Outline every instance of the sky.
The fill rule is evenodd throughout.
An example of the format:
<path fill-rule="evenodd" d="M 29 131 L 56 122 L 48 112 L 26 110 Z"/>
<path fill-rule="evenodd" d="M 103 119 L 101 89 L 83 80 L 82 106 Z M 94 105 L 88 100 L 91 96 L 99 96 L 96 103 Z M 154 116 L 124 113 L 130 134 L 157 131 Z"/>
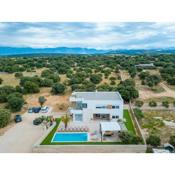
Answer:
<path fill-rule="evenodd" d="M 165 23 L 143 22 L 131 22 L 127 23 L 123 22 L 109 23 L 92 23 L 80 22 L 70 23 L 66 22 L 43 23 L 38 22 L 32 23 L 24 23 L 21 22 L 17 23 L 0 23 L 0 47 L 4 46 L 13 47 L 22 47 L 43 48 L 66 47 L 82 47 L 100 49 L 149 49 L 166 48 L 175 47 L 175 23 Z"/>

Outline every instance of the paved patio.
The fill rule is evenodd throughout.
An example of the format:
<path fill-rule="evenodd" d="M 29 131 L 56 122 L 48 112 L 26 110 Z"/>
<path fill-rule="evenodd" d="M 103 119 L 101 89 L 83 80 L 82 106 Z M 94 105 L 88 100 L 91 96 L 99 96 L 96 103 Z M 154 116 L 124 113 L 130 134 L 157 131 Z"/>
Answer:
<path fill-rule="evenodd" d="M 89 130 L 90 141 L 95 141 L 93 142 L 101 141 L 100 125 L 101 120 L 91 120 L 93 121 L 85 122 L 75 122 L 71 121 L 68 125 L 68 128 L 88 128 Z M 103 137 L 103 141 L 112 142 L 120 141 L 119 140 L 119 138 L 117 133 L 113 133 L 115 134 L 111 136 L 105 136 Z M 59 127 L 62 128 L 64 128 L 64 124 L 61 122 Z"/>

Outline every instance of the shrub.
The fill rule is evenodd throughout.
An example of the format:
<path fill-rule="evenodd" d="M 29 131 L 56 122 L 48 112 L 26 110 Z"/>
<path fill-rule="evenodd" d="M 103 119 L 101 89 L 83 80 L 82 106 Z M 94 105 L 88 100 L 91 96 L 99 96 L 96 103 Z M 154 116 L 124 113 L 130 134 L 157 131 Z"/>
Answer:
<path fill-rule="evenodd" d="M 163 101 L 162 103 L 162 107 L 163 106 L 167 108 L 169 107 L 169 102 L 167 101 Z"/>
<path fill-rule="evenodd" d="M 20 72 L 16 72 L 15 75 L 16 78 L 20 78 L 24 75 Z"/>
<path fill-rule="evenodd" d="M 146 140 L 146 143 L 149 145 L 157 147 L 158 146 L 161 144 L 161 140 L 159 136 L 154 135 L 150 135 Z"/>
<path fill-rule="evenodd" d="M 143 112 L 141 112 L 143 111 L 137 108 L 135 108 L 134 111 L 134 113 L 137 119 L 142 119 L 144 116 Z"/>
<path fill-rule="evenodd" d="M 30 81 L 26 81 L 24 84 L 24 92 L 27 93 L 38 93 L 39 92 L 39 88 L 38 84 L 35 83 Z"/>
<path fill-rule="evenodd" d="M 35 118 L 33 121 L 33 124 L 41 124 L 43 122 L 43 118 L 41 117 L 37 117 L 39 118 Z"/>
<path fill-rule="evenodd" d="M 63 94 L 65 90 L 65 86 L 63 84 L 59 83 L 55 83 L 52 87 L 51 93 L 52 92 L 54 94 Z"/>
<path fill-rule="evenodd" d="M 23 98 L 13 95 L 13 96 L 8 97 L 8 105 L 11 110 L 11 111 L 15 112 L 20 111 L 24 103 L 24 102 Z"/>
<path fill-rule="evenodd" d="M 68 105 L 64 103 L 60 103 L 62 104 L 57 104 L 59 110 L 66 110 L 68 107 Z"/>
<path fill-rule="evenodd" d="M 8 126 L 6 125 L 10 122 L 11 114 L 9 110 L 0 108 L 0 128 L 2 128 L 6 126 Z"/>
<path fill-rule="evenodd" d="M 2 84 L 3 80 L 4 79 L 0 78 L 0 84 Z"/>
<path fill-rule="evenodd" d="M 103 84 L 98 86 L 97 89 L 99 91 L 112 91 L 113 89 L 109 84 L 105 83 Z"/>
<path fill-rule="evenodd" d="M 50 70 L 48 69 L 45 70 L 43 70 L 41 74 L 41 77 L 48 77 L 54 73 Z"/>
<path fill-rule="evenodd" d="M 95 84 L 99 84 L 102 80 L 101 76 L 97 74 L 98 75 L 94 74 L 92 76 L 91 74 L 90 81 Z"/>
<path fill-rule="evenodd" d="M 12 94 L 8 95 L 7 100 L 13 97 L 16 97 L 23 98 L 22 94 L 18 92 L 13 92 L 15 93 L 10 93 Z"/>
<path fill-rule="evenodd" d="M 139 100 L 138 99 L 135 103 L 135 106 L 140 107 L 142 107 L 144 103 L 143 101 Z"/>
<path fill-rule="evenodd" d="M 146 153 L 153 153 L 153 150 L 151 146 L 148 146 L 146 150 Z"/>
<path fill-rule="evenodd" d="M 42 79 L 40 83 L 40 86 L 43 87 L 51 87 L 53 84 L 54 83 L 53 79 L 49 79 L 45 78 L 46 79 Z"/>
<path fill-rule="evenodd" d="M 134 135 L 128 132 L 124 131 L 123 130 L 120 134 L 119 132 L 119 137 L 123 143 L 128 144 L 139 144 L 141 141 L 140 137 Z"/>
<path fill-rule="evenodd" d="M 6 102 L 7 102 L 7 99 L 8 95 L 15 92 L 15 88 L 11 86 L 2 86 L 4 87 L 0 87 L 0 101 L 1 103 Z"/>
<path fill-rule="evenodd" d="M 152 100 L 152 101 L 149 102 L 149 106 L 152 107 L 156 107 L 157 105 L 157 103 L 156 102 Z"/>
<path fill-rule="evenodd" d="M 173 105 L 175 106 L 175 101 L 173 101 Z"/>
<path fill-rule="evenodd" d="M 113 79 L 110 83 L 110 85 L 115 85 L 116 83 Z"/>
<path fill-rule="evenodd" d="M 170 137 L 169 143 L 175 147 L 175 135 L 174 135 Z"/>
<path fill-rule="evenodd" d="M 116 77 L 111 77 L 109 78 L 111 81 L 115 81 L 116 79 Z"/>

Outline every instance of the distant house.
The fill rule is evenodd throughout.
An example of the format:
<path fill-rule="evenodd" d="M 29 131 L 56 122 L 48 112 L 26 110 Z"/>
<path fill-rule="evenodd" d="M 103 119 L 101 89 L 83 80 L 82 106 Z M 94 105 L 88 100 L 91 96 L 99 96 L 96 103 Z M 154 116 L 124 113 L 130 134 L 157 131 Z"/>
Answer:
<path fill-rule="evenodd" d="M 147 68 L 151 68 L 155 67 L 153 63 L 148 63 L 150 64 L 141 64 L 135 65 L 136 67 Z"/>
<path fill-rule="evenodd" d="M 84 122 L 92 120 L 110 120 L 115 121 L 123 118 L 123 100 L 119 92 L 73 92 L 70 98 L 71 106 L 72 106 L 69 110 L 69 111 L 73 118 L 73 121 L 82 121 Z"/>

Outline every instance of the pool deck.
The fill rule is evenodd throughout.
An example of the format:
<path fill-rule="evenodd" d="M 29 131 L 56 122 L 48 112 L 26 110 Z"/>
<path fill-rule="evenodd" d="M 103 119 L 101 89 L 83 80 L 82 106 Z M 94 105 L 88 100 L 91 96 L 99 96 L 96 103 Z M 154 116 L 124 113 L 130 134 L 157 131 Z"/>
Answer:
<path fill-rule="evenodd" d="M 88 130 L 89 136 L 89 141 L 94 142 L 92 141 L 97 142 L 99 142 L 97 141 L 101 142 L 100 124 L 101 120 L 91 120 L 93 121 L 85 122 L 73 122 L 71 121 L 68 125 L 68 127 L 73 128 L 79 128 L 77 127 L 82 128 L 82 127 L 86 128 L 89 128 L 89 132 Z M 109 137 L 105 136 L 103 137 L 103 141 L 109 142 L 113 142 L 120 141 L 117 133 L 114 133 L 114 135 Z M 64 128 L 64 125 L 61 121 L 59 128 Z"/>

